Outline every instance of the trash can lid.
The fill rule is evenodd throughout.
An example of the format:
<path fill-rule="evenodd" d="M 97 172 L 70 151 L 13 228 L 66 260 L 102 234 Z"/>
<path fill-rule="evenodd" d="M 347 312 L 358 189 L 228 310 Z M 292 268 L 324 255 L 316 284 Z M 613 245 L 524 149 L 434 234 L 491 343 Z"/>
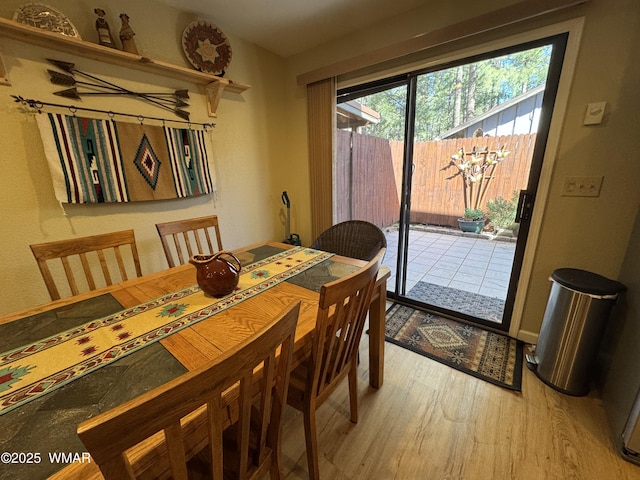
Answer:
<path fill-rule="evenodd" d="M 584 293 L 596 295 L 612 295 L 623 291 L 627 288 L 622 283 L 615 281 L 594 273 L 578 269 L 568 268 L 562 268 L 554 271 L 551 277 L 555 281 L 564 286 L 577 291 Z"/>

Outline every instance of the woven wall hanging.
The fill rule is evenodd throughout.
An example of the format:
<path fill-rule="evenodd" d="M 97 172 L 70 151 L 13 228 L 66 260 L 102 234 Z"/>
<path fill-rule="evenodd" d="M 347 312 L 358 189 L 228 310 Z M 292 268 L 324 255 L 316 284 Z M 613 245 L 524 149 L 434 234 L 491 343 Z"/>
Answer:
<path fill-rule="evenodd" d="M 214 193 L 214 179 L 209 167 L 205 131 L 175 128 L 117 121 L 86 118 L 50 113 L 36 115 L 53 182 L 56 198 L 63 203 L 103 203 L 174 199 Z"/>

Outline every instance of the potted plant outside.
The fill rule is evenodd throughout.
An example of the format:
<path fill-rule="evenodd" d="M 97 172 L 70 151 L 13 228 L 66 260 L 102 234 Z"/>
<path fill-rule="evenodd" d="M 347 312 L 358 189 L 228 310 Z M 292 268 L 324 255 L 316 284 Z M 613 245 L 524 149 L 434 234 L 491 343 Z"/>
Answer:
<path fill-rule="evenodd" d="M 471 152 L 466 152 L 464 148 L 460 148 L 452 157 L 450 161 L 443 169 L 453 167 L 457 170 L 447 180 L 460 176 L 462 181 L 464 204 L 464 216 L 457 220 L 462 231 L 480 233 L 485 224 L 486 220 L 484 213 L 481 209 L 496 167 L 503 161 L 510 152 L 505 150 L 505 145 L 494 151 L 490 151 L 487 146 L 482 148 L 474 147 Z"/>
<path fill-rule="evenodd" d="M 481 233 L 485 225 L 486 220 L 485 215 L 483 211 L 479 209 L 473 209 L 465 208 L 463 217 L 458 219 L 459 228 L 464 232 Z"/>
<path fill-rule="evenodd" d="M 519 228 L 519 224 L 515 223 L 519 193 L 515 191 L 510 201 L 500 196 L 494 199 L 487 201 L 487 215 L 490 225 L 497 230 L 498 234 L 517 237 Z"/>

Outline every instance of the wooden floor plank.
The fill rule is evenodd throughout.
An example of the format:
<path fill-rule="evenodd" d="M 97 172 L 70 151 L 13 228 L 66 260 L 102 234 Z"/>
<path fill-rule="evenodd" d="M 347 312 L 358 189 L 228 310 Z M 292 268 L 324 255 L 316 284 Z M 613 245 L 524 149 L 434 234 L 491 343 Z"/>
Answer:
<path fill-rule="evenodd" d="M 599 480 L 605 478 L 640 479 L 640 468 L 622 459 L 615 449 L 614 440 L 596 391 L 585 397 L 572 397 L 559 393 L 544 384 L 524 366 L 522 393 L 517 393 L 493 385 L 391 344 L 386 344 L 385 383 L 378 392 L 368 386 L 368 340 L 365 333 L 361 347 L 359 374 L 359 423 L 354 425 L 349 422 L 348 392 L 346 381 L 318 411 L 320 471 L 322 478 L 344 480 L 394 479 L 403 480 L 434 479 L 479 480 L 514 479 L 539 480 L 562 479 Z M 302 415 L 288 407 L 283 430 L 283 455 L 287 480 L 308 479 L 305 455 Z"/>

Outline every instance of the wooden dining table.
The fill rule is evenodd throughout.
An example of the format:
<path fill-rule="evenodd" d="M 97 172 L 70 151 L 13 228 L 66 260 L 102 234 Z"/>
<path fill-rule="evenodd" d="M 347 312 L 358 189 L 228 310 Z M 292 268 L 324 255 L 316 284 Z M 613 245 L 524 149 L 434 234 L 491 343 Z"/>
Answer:
<path fill-rule="evenodd" d="M 205 364 L 255 332 L 292 302 L 301 301 L 293 362 L 294 368 L 310 355 L 320 289 L 321 285 L 354 272 L 367 262 L 335 255 L 303 272 L 231 307 L 174 333 L 131 354 L 0 416 L 0 451 L 14 454 L 37 453 L 39 461 L 24 464 L 28 456 L 5 457 L 0 468 L 0 479 L 36 478 L 95 479 L 102 478 L 96 464 L 90 460 L 76 434 L 78 423 Z M 197 283 L 195 266 L 185 264 L 80 295 L 51 302 L 43 305 L 0 317 L 0 353 L 119 311 L 145 303 L 169 293 L 178 291 Z M 376 389 L 382 387 L 384 376 L 384 329 L 386 305 L 386 284 L 391 272 L 383 265 L 377 278 L 369 312 L 369 352 L 370 386 Z M 162 438 L 154 439 L 129 451 L 135 471 L 143 478 L 158 478 L 166 470 L 166 455 L 162 454 Z M 244 266 L 292 248 L 292 245 L 275 242 L 262 242 L 233 251 Z M 202 445 L 203 432 L 196 415 L 184 422 L 184 428 L 192 433 L 190 448 L 197 450 Z"/>

